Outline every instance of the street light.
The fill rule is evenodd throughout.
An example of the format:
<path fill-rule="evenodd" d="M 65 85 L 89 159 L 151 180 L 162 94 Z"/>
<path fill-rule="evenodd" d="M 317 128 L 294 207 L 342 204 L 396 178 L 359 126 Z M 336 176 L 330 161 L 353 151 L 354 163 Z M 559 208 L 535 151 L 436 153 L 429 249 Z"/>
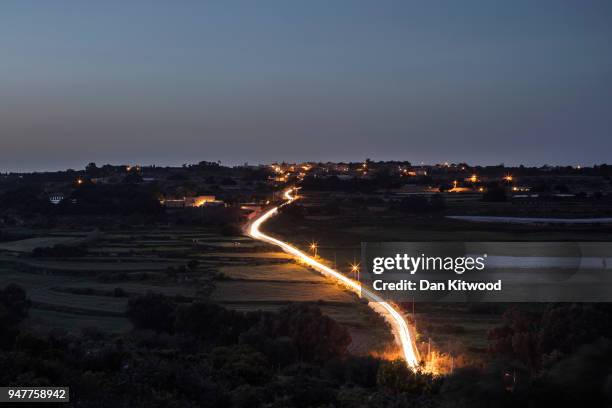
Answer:
<path fill-rule="evenodd" d="M 359 281 L 359 274 L 360 270 L 359 268 L 359 264 L 351 264 L 351 270 L 355 275 L 357 281 Z"/>
<path fill-rule="evenodd" d="M 314 258 L 318 257 L 317 256 L 317 244 L 314 242 L 312 242 L 310 246 L 310 248 L 314 253 Z"/>

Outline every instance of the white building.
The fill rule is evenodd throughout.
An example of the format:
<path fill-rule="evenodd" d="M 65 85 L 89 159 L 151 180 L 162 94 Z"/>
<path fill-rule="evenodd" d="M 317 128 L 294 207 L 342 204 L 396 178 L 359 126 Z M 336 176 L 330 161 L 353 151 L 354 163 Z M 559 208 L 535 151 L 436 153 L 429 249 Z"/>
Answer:
<path fill-rule="evenodd" d="M 52 204 L 56 205 L 60 203 L 64 200 L 64 196 L 63 193 L 54 193 L 50 195 L 49 196 L 49 200 Z"/>

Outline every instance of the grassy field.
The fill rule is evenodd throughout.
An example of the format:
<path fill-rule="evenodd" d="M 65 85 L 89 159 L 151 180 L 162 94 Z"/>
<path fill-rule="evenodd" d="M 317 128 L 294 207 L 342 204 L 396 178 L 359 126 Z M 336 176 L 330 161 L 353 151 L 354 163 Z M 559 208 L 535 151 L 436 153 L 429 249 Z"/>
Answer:
<path fill-rule="evenodd" d="M 4 251 L 24 253 L 31 252 L 34 248 L 41 247 L 50 247 L 59 244 L 71 244 L 78 243 L 81 239 L 73 237 L 64 237 L 46 236 L 48 237 L 33 238 L 7 242 L 0 242 L 0 251 Z"/>
<path fill-rule="evenodd" d="M 131 325 L 125 314 L 129 297 L 152 292 L 195 299 L 210 299 L 232 309 L 246 311 L 258 310 L 275 311 L 293 302 L 306 302 L 319 305 L 325 313 L 344 325 L 350 330 L 353 340 L 349 350 L 361 354 L 394 350 L 393 340 L 387 327 L 357 296 L 317 273 L 295 262 L 292 257 L 272 247 L 242 236 L 222 236 L 213 228 L 142 229 L 109 231 L 99 235 L 95 241 L 86 243 L 87 253 L 76 257 L 48 258 L 33 258 L 27 254 L 37 247 L 72 242 L 85 234 L 69 231 L 27 231 L 39 237 L 13 242 L 4 242 L 0 248 L 0 287 L 15 282 L 24 288 L 33 303 L 28 324 L 36 330 L 80 330 L 94 327 L 99 330 L 118 333 L 131 330 Z"/>
<path fill-rule="evenodd" d="M 243 281 L 225 281 L 216 283 L 216 289 L 212 296 L 213 300 L 221 302 L 234 302 L 239 299 L 242 302 L 276 302 L 286 303 L 291 302 L 316 302 L 320 301 L 342 303 L 351 303 L 355 301 L 353 294 L 334 284 L 324 283 L 282 282 L 256 281 L 245 282 Z"/>
<path fill-rule="evenodd" d="M 316 274 L 304 267 L 291 262 L 281 264 L 249 266 L 227 266 L 219 268 L 219 271 L 229 278 L 233 280 L 260 281 L 282 282 L 325 283 L 329 282 L 323 276 Z"/>
<path fill-rule="evenodd" d="M 129 297 L 150 292 L 162 293 L 170 296 L 181 295 L 189 298 L 206 297 L 212 288 L 212 280 L 216 271 L 205 265 L 188 267 L 189 261 L 200 256 L 201 251 L 194 241 L 218 239 L 225 242 L 226 237 L 219 236 L 214 230 L 179 230 L 165 231 L 140 229 L 133 231 L 113 231 L 102 234 L 93 242 L 87 243 L 87 252 L 84 256 L 55 258 L 33 258 L 26 253 L 37 247 L 54 245 L 58 243 L 75 243 L 75 232 L 68 232 L 63 236 L 57 231 L 27 231 L 31 234 L 38 232 L 39 237 L 19 241 L 2 243 L 0 254 L 0 284 L 17 283 L 24 288 L 33 304 L 31 319 L 32 327 L 45 328 L 80 329 L 91 326 L 107 331 L 119 332 L 131 329 L 131 325 L 125 315 Z M 119 288 L 119 297 L 114 293 Z"/>
<path fill-rule="evenodd" d="M 129 297 L 151 292 L 194 299 L 211 299 L 235 310 L 277 310 L 293 302 L 317 303 L 325 313 L 348 327 L 353 339 L 351 350 L 356 353 L 397 353 L 387 327 L 358 297 L 306 267 L 298 264 L 288 255 L 247 237 L 222 235 L 214 228 L 182 228 L 137 228 L 126 230 L 104 231 L 91 240 L 89 231 L 67 230 L 27 230 L 20 235 L 29 239 L 0 243 L 0 286 L 15 282 L 24 287 L 33 303 L 31 325 L 42 330 L 56 328 L 75 330 L 92 327 L 111 332 L 130 331 L 131 326 L 125 315 Z M 310 242 L 317 240 L 319 255 L 338 270 L 350 274 L 350 264 L 359 261 L 361 241 L 430 241 L 443 240 L 466 241 L 610 240 L 610 228 L 556 227 L 481 224 L 446 219 L 446 213 L 477 212 L 472 206 L 485 208 L 489 205 L 473 204 L 449 208 L 445 213 L 416 215 L 348 206 L 337 214 L 308 216 L 296 221 L 276 218 L 266 225 L 266 230 L 306 250 Z M 431 345 L 439 352 L 468 355 L 475 360 L 483 356 L 487 347 L 487 332 L 500 322 L 501 311 L 481 313 L 465 305 L 422 304 L 416 306 L 415 315 L 421 348 Z M 49 258 L 32 258 L 29 254 L 35 247 L 77 243 L 85 243 L 88 252 L 75 257 Z M 533 245 L 526 244 L 524 253 L 533 253 Z M 325 203 L 325 195 L 317 197 L 318 204 Z M 307 194 L 303 204 L 310 204 Z"/>

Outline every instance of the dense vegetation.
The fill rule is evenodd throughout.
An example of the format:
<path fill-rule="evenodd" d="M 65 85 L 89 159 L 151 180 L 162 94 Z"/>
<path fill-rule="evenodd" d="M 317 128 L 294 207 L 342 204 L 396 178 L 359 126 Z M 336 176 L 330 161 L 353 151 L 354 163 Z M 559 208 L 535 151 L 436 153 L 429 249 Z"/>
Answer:
<path fill-rule="evenodd" d="M 0 356 L 0 382 L 5 385 L 71 385 L 72 405 L 82 407 L 131 406 L 164 407 L 427 407 L 608 406 L 612 400 L 612 342 L 610 338 L 610 308 L 605 305 L 551 305 L 541 314 L 512 311 L 507 313 L 503 325 L 491 333 L 492 363 L 485 367 L 458 369 L 451 375 L 437 378 L 410 370 L 402 361 L 386 361 L 371 357 L 357 357 L 346 354 L 350 337 L 344 328 L 322 314 L 315 305 L 294 304 L 276 313 L 230 311 L 214 303 L 186 301 L 153 294 L 130 298 L 128 314 L 135 327 L 134 331 L 121 336 L 104 334 L 94 329 L 83 330 L 81 334 L 54 332 L 43 335 L 30 332 L 23 325 L 29 305 L 24 291 L 15 284 L 0 291 L 0 326 L 2 337 Z"/>

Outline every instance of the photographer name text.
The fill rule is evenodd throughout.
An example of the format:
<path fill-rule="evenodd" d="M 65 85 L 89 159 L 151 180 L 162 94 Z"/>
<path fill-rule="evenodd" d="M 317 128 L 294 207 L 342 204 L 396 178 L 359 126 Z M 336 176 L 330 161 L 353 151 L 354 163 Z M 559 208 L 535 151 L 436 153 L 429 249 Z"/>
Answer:
<path fill-rule="evenodd" d="M 458 279 L 451 279 L 444 282 L 433 282 L 425 279 L 421 279 L 417 281 L 407 280 L 402 280 L 391 282 L 376 279 L 373 283 L 373 288 L 378 291 L 502 291 L 502 281 L 490 282 L 469 282 Z"/>

